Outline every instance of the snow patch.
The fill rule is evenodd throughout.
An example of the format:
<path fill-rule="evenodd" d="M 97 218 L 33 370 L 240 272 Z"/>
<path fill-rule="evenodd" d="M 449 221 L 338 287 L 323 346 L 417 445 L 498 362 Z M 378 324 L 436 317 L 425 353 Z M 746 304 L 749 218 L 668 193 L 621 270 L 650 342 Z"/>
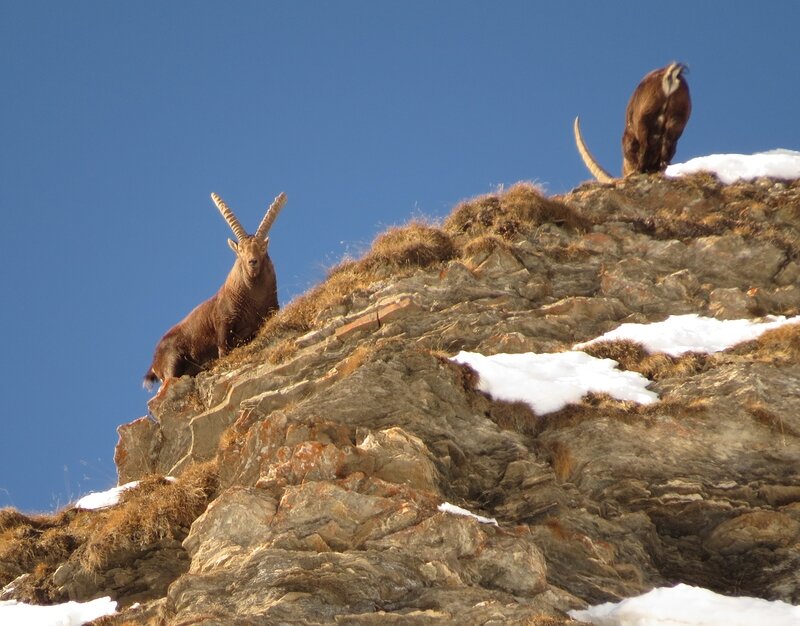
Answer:
<path fill-rule="evenodd" d="M 465 516 L 475 519 L 479 522 L 485 524 L 489 524 L 497 526 L 498 524 L 495 518 L 489 518 L 474 514 L 467 510 L 447 502 L 444 502 L 437 507 L 439 511 L 456 515 Z"/>
<path fill-rule="evenodd" d="M 622 340 L 630 340 L 642 344 L 648 352 L 654 353 L 661 352 L 674 357 L 690 351 L 712 353 L 727 349 L 739 343 L 755 339 L 765 332 L 781 326 L 800 322 L 800 317 L 769 316 L 763 322 L 743 319 L 735 320 L 719 320 L 692 314 L 685 315 L 671 316 L 662 322 L 646 324 L 626 323 L 601 336 L 586 342 L 577 344 L 572 348 L 579 350 L 601 341 Z"/>
<path fill-rule="evenodd" d="M 139 481 L 132 481 L 117 487 L 101 492 L 93 492 L 82 497 L 74 504 L 75 508 L 87 510 L 93 510 L 111 507 L 118 504 L 121 494 L 125 491 L 139 485 Z M 168 476 L 164 479 L 172 483 L 176 480 L 175 477 Z"/>
<path fill-rule="evenodd" d="M 72 601 L 63 604 L 47 606 L 32 605 L 18 602 L 14 600 L 6 601 L 0 601 L 0 624 L 34 626 L 81 626 L 86 623 L 101 617 L 114 614 L 116 610 L 117 602 L 105 597 L 82 603 Z"/>
<path fill-rule="evenodd" d="M 598 359 L 582 352 L 570 352 L 546 354 L 533 353 L 484 355 L 463 351 L 450 359 L 458 363 L 467 364 L 479 374 L 478 390 L 489 394 L 492 398 L 511 402 L 520 401 L 527 403 L 538 416 L 563 409 L 567 404 L 578 403 L 589 392 L 606 393 L 619 400 L 648 404 L 658 400 L 657 394 L 645 388 L 652 382 L 638 373 L 617 369 L 617 362 L 610 359 Z"/>
<path fill-rule="evenodd" d="M 665 174 L 671 177 L 678 177 L 702 171 L 713 173 L 725 184 L 730 184 L 739 180 L 750 180 L 760 177 L 769 177 L 779 179 L 795 179 L 800 178 L 800 152 L 784 149 L 776 149 L 751 155 L 737 154 L 716 154 L 694 158 L 684 163 L 674 164 L 667 167 Z"/>
<path fill-rule="evenodd" d="M 800 606 L 791 605 L 781 601 L 769 601 L 757 598 L 724 596 L 705 589 L 682 584 L 669 588 L 658 588 L 639 596 L 623 600 L 618 603 L 605 603 L 582 610 L 568 611 L 570 617 L 600 626 L 751 626 L 758 625 L 781 626 L 797 626 L 800 622 Z"/>

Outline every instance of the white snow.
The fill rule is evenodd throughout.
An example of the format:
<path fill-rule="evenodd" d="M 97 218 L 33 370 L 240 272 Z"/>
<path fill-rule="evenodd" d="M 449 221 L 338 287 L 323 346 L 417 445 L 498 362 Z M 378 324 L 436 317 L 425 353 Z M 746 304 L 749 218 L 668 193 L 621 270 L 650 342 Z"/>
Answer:
<path fill-rule="evenodd" d="M 103 492 L 93 492 L 82 497 L 74 504 L 75 508 L 90 510 L 105 508 L 113 506 L 117 504 L 122 493 L 127 490 L 138 486 L 139 481 L 132 481 L 117 487 L 115 487 Z M 176 480 L 174 477 L 166 476 L 165 480 L 172 482 Z"/>
<path fill-rule="evenodd" d="M 478 389 L 499 400 L 525 402 L 539 415 L 557 411 L 572 403 L 578 403 L 588 392 L 605 392 L 617 399 L 647 404 L 658 400 L 657 394 L 645 388 L 652 382 L 639 373 L 619 370 L 616 361 L 596 358 L 582 352 L 570 352 L 546 354 L 533 353 L 484 355 L 462 351 L 451 360 L 471 366 L 479 375 Z"/>
<path fill-rule="evenodd" d="M 485 524 L 489 524 L 497 526 L 498 524 L 495 518 L 489 518 L 474 514 L 467 510 L 447 502 L 444 502 L 437 507 L 439 511 L 456 515 L 466 516 L 475 519 L 479 522 Z"/>
<path fill-rule="evenodd" d="M 0 624 L 11 626 L 15 625 L 26 626 L 80 626 L 97 618 L 115 613 L 117 604 L 108 597 L 104 597 L 84 603 L 72 602 L 56 605 L 46 606 L 30 605 L 12 600 L 8 601 L 0 601 Z"/>
<path fill-rule="evenodd" d="M 614 360 L 594 358 L 577 350 L 600 340 L 627 339 L 643 344 L 649 352 L 661 352 L 674 356 L 690 351 L 713 353 L 756 338 L 766 331 L 788 324 L 800 323 L 800 317 L 769 316 L 761 320 L 719 320 L 691 314 L 670 317 L 662 322 L 650 324 L 624 324 L 600 337 L 574 346 L 572 352 L 548 354 L 501 354 L 490 356 L 462 351 L 450 360 L 471 366 L 479 375 L 478 388 L 498 400 L 527 402 L 538 415 L 562 409 L 568 403 L 577 402 L 590 391 L 607 393 L 619 399 L 648 403 L 657 400 L 657 395 L 646 388 L 650 381 L 637 373 L 619 371 Z M 723 596 L 705 589 L 680 584 L 672 588 L 658 588 L 638 597 L 569 612 L 571 617 L 601 626 L 751 626 L 765 624 L 771 626 L 800 626 L 800 607 L 777 601 L 772 602 L 756 598 Z M 481 517 L 444 502 L 438 510 L 474 517 L 485 523 L 496 523 L 496 520 Z"/>
<path fill-rule="evenodd" d="M 94 492 L 86 495 L 79 499 L 75 504 L 75 508 L 90 510 L 105 508 L 113 506 L 117 504 L 122 493 L 127 490 L 137 486 L 140 481 L 133 481 L 103 492 Z"/>
<path fill-rule="evenodd" d="M 599 337 L 573 346 L 573 351 L 560 353 L 540 354 L 533 353 L 485 355 L 463 351 L 450 359 L 455 362 L 470 365 L 479 375 L 478 389 L 498 400 L 526 402 L 538 416 L 560 410 L 571 403 L 578 403 L 588 392 L 605 393 L 619 400 L 648 404 L 658 400 L 658 394 L 647 389 L 650 381 L 639 373 L 617 369 L 617 361 L 592 357 L 579 350 L 599 341 L 628 339 L 640 343 L 650 352 L 662 352 L 672 356 L 677 356 L 689 351 L 713 353 L 756 338 L 765 332 L 787 324 L 800 323 L 800 317 L 768 316 L 762 320 L 719 320 L 693 314 L 671 316 L 662 322 L 647 324 L 625 324 Z"/>
<path fill-rule="evenodd" d="M 796 626 L 800 623 L 800 607 L 781 602 L 748 597 L 732 597 L 724 596 L 702 588 L 680 584 L 671 588 L 658 588 L 639 596 L 626 599 L 618 603 L 607 603 L 591 607 L 585 610 L 573 610 L 568 612 L 572 618 L 601 626 Z"/>
<path fill-rule="evenodd" d="M 677 356 L 690 351 L 710 353 L 721 351 L 742 342 L 755 339 L 765 332 L 784 325 L 800 322 L 800 316 L 789 318 L 782 316 L 767 316 L 766 321 L 740 320 L 719 320 L 692 314 L 672 316 L 661 322 L 648 324 L 638 324 L 626 323 L 599 337 L 583 343 L 576 344 L 572 349 L 579 350 L 599 341 L 627 339 L 640 343 L 651 353 L 662 352 L 672 356 Z"/>
<path fill-rule="evenodd" d="M 684 163 L 669 165 L 664 173 L 668 176 L 676 177 L 690 174 L 701 171 L 713 173 L 725 184 L 730 184 L 739 180 L 750 180 L 760 177 L 770 177 L 778 179 L 793 179 L 800 178 L 800 152 L 783 149 L 776 149 L 751 155 L 737 154 L 716 154 L 694 158 Z"/>

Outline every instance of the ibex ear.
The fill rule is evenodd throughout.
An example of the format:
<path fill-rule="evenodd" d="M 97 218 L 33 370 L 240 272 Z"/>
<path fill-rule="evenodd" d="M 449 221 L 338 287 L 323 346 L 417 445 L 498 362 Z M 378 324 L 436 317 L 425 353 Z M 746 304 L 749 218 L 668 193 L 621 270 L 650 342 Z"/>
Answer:
<path fill-rule="evenodd" d="M 270 240 L 269 236 L 268 236 L 264 238 L 264 243 L 266 248 L 269 244 L 269 240 Z"/>
<path fill-rule="evenodd" d="M 238 255 L 239 253 L 238 244 L 230 239 L 228 239 L 228 244 L 231 249 Z"/>

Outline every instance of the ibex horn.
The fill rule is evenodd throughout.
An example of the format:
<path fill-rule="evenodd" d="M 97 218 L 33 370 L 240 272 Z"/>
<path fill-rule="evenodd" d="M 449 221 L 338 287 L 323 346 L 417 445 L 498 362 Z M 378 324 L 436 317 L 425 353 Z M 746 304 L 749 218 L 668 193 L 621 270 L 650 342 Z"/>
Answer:
<path fill-rule="evenodd" d="M 581 133 L 579 123 L 579 117 L 576 117 L 574 123 L 574 132 L 577 148 L 584 163 L 591 173 L 599 182 L 608 183 L 613 182 L 614 178 L 605 170 L 599 165 L 586 146 Z"/>
<path fill-rule="evenodd" d="M 247 233 L 241 225 L 237 218 L 225 203 L 217 194 L 212 192 L 211 197 L 220 212 L 231 228 L 238 240 L 241 241 L 247 237 Z"/>
<path fill-rule="evenodd" d="M 275 198 L 265 215 L 254 236 L 256 238 L 265 238 L 287 199 L 286 194 L 282 192 Z"/>

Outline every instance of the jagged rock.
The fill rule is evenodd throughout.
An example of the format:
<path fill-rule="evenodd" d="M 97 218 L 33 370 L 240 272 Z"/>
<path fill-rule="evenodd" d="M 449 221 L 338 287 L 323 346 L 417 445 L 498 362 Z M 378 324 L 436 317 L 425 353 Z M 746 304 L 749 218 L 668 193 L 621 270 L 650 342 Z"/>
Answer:
<path fill-rule="evenodd" d="M 253 344 L 194 378 L 175 381 L 149 405 L 151 416 L 121 427 L 116 457 L 120 478 L 127 481 L 154 472 L 182 476 L 204 461 L 216 461 L 219 485 L 208 508 L 180 533 L 184 544 L 153 544 L 151 556 L 165 574 L 154 583 L 158 599 L 108 618 L 102 623 L 188 624 L 569 624 L 565 610 L 642 593 L 655 586 L 684 582 L 723 592 L 800 602 L 800 333 L 793 331 L 705 358 L 650 360 L 658 402 L 643 408 L 596 395 L 554 414 L 538 416 L 522 404 L 496 402 L 476 390 L 474 373 L 447 360 L 458 351 L 507 352 L 566 350 L 626 322 L 660 321 L 670 314 L 696 313 L 724 318 L 799 312 L 800 183 L 722 185 L 706 175 L 673 180 L 658 176 L 636 176 L 608 185 L 589 184 L 561 197 L 545 199 L 527 184 L 461 204 L 428 248 L 409 242 L 396 263 L 384 252 L 347 266 L 333 297 L 286 308 Z M 148 580 L 140 555 L 104 571 L 97 590 L 132 598 L 131 581 Z M 76 596 L 82 579 L 65 565 L 44 578 Z M 436 510 L 444 500 L 497 520 L 498 527 Z M 9 581 L 25 571 L 1 550 L 0 569 Z M 416 227 L 391 239 L 401 249 L 405 238 L 433 232 Z"/>
<path fill-rule="evenodd" d="M 795 545 L 800 534 L 800 522 L 784 514 L 774 511 L 753 511 L 725 521 L 718 525 L 711 533 L 706 542 L 706 546 L 710 551 L 725 555 L 747 553 L 759 547 L 773 549 L 791 546 Z"/>

